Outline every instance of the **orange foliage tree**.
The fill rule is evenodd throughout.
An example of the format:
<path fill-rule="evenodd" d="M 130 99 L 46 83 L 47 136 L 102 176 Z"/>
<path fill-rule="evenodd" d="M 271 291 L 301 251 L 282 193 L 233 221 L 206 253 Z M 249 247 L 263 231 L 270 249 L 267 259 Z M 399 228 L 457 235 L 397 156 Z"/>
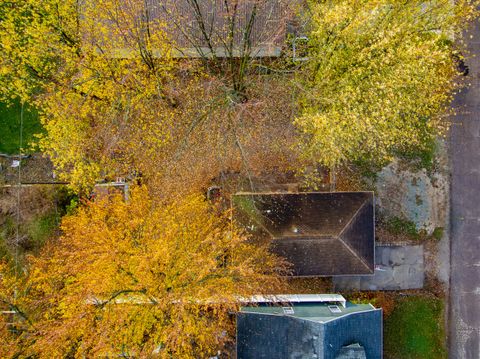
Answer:
<path fill-rule="evenodd" d="M 238 308 L 238 296 L 247 296 L 260 293 L 270 293 L 281 288 L 283 284 L 278 268 L 285 268 L 281 260 L 269 253 L 266 247 L 250 243 L 247 237 L 232 224 L 227 213 L 220 213 L 200 196 L 190 196 L 171 204 L 159 204 L 150 197 L 145 188 L 139 187 L 132 191 L 130 199 L 126 202 L 119 196 L 88 203 L 74 214 L 65 218 L 62 224 L 64 235 L 47 245 L 42 255 L 31 262 L 29 305 L 35 328 L 24 337 L 24 345 L 31 342 L 30 354 L 46 358 L 83 355 L 92 356 L 121 354 L 148 357 L 154 356 L 191 358 L 213 355 L 228 341 L 232 323 L 229 314 Z"/>
<path fill-rule="evenodd" d="M 14 333 L 18 328 L 13 327 L 13 320 L 16 319 L 13 313 L 18 312 L 19 314 L 23 314 L 19 309 L 20 305 L 17 299 L 17 286 L 20 282 L 16 280 L 16 278 L 13 267 L 5 260 L 3 258 L 0 262 L 0 309 L 1 313 L 0 318 L 0 357 L 4 358 L 14 356 L 14 354 L 18 353 L 21 347 L 20 342 L 20 337 Z"/>

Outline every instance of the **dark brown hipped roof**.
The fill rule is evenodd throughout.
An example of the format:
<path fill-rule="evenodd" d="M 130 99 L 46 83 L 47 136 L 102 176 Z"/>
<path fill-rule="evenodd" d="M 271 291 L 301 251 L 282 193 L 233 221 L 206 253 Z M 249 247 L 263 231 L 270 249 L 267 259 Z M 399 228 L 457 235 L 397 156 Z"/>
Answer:
<path fill-rule="evenodd" d="M 318 276 L 366 274 L 374 274 L 374 201 L 372 192 L 336 192 L 334 193 L 250 193 L 238 194 L 233 197 L 233 203 L 236 219 L 257 238 L 272 238 L 272 251 L 284 257 L 293 264 L 293 276 Z"/>

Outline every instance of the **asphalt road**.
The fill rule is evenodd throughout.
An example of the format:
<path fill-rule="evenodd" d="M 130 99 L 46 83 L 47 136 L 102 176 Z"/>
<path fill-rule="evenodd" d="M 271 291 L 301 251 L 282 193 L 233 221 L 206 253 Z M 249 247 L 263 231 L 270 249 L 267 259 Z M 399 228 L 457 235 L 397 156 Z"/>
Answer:
<path fill-rule="evenodd" d="M 449 324 L 449 358 L 456 359 L 480 359 L 480 24 L 477 23 L 468 36 L 468 46 L 472 54 L 477 56 L 468 60 L 469 74 L 464 78 L 472 85 L 456 96 L 455 107 L 457 112 L 451 132 L 451 152 L 452 170 L 451 193 L 451 264 L 450 287 Z"/>

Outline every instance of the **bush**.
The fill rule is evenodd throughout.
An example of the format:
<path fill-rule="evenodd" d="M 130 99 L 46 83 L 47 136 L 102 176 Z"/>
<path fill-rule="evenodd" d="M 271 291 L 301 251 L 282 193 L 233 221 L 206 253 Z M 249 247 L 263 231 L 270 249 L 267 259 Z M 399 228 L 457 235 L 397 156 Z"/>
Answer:
<path fill-rule="evenodd" d="M 30 245 L 29 250 L 37 250 L 41 248 L 50 237 L 54 235 L 55 231 L 58 229 L 60 218 L 59 214 L 55 212 L 51 212 L 46 215 L 34 218 L 27 226 L 27 230 L 26 230 Z"/>
<path fill-rule="evenodd" d="M 395 307 L 395 300 L 392 294 L 387 293 L 383 292 L 358 292 L 352 293 L 349 297 L 349 301 L 356 304 L 371 304 L 378 308 L 382 308 L 384 317 L 385 318 L 391 315 Z"/>
<path fill-rule="evenodd" d="M 437 240 L 441 240 L 443 238 L 444 232 L 444 228 L 442 227 L 436 227 L 432 234 L 432 238 L 436 239 Z"/>
<path fill-rule="evenodd" d="M 20 258 L 29 252 L 37 252 L 49 238 L 55 235 L 58 230 L 59 224 L 63 215 L 71 213 L 76 205 L 78 199 L 74 196 L 64 187 L 56 187 L 39 185 L 30 187 L 23 187 L 20 193 L 21 198 L 20 209 L 20 216 L 17 218 L 17 194 L 16 189 L 4 189 L 0 194 L 2 200 L 0 203 L 0 258 L 12 256 L 15 251 L 15 244 L 18 240 L 18 246 Z"/>
<path fill-rule="evenodd" d="M 417 230 L 415 223 L 398 217 L 391 217 L 386 220 L 385 225 L 386 223 L 386 229 L 393 234 L 398 235 L 402 234 L 416 240 L 423 239 L 426 235 L 425 231 Z"/>

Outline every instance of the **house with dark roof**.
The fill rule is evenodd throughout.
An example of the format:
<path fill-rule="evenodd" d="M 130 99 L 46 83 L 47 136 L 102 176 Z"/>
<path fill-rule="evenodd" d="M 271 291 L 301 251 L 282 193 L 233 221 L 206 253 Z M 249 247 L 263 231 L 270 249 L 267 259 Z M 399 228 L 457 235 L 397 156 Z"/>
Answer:
<path fill-rule="evenodd" d="M 290 17 L 289 6 L 290 1 L 278 0 L 243 0 L 239 1 L 211 0 L 207 1 L 189 0 L 148 0 L 147 9 L 151 21 L 160 21 L 166 24 L 166 31 L 181 55 L 188 57 L 210 56 L 223 57 L 229 56 L 238 57 L 244 56 L 243 52 L 248 48 L 251 57 L 274 57 L 279 56 L 286 40 L 287 23 Z"/>
<path fill-rule="evenodd" d="M 241 57 L 279 57 L 285 48 L 288 33 L 294 37 L 293 32 L 298 26 L 293 25 L 296 21 L 296 8 L 301 3 L 297 0 L 292 1 L 280 0 L 162 0 L 146 0 L 143 4 L 135 6 L 125 3 L 121 4 L 126 15 L 134 18 L 138 28 L 132 34 L 141 38 L 156 32 L 164 32 L 173 46 L 172 56 L 177 57 L 193 58 L 204 57 L 210 58 Z M 114 56 L 121 57 L 129 57 L 138 44 L 126 42 L 115 51 Z M 162 56 L 162 49 L 153 49 L 152 54 L 156 56 Z M 128 34 L 132 29 L 124 29 Z M 117 37 L 117 42 L 122 36 Z"/>
<path fill-rule="evenodd" d="M 237 315 L 237 359 L 269 359 L 273 358 L 292 359 L 316 358 L 321 359 L 381 359 L 383 349 L 382 340 L 383 325 L 382 318 L 382 310 L 374 308 L 371 304 L 353 304 L 348 302 L 340 295 L 289 295 L 278 296 L 277 300 L 265 297 L 256 298 L 253 305 L 248 305 L 241 308 Z"/>
<path fill-rule="evenodd" d="M 240 193 L 233 196 L 232 201 L 235 219 L 251 233 L 254 240 L 263 241 L 270 241 L 271 250 L 291 263 L 294 276 L 372 275 L 374 271 L 375 234 L 374 215 L 374 192 L 311 192 L 313 193 Z"/>

